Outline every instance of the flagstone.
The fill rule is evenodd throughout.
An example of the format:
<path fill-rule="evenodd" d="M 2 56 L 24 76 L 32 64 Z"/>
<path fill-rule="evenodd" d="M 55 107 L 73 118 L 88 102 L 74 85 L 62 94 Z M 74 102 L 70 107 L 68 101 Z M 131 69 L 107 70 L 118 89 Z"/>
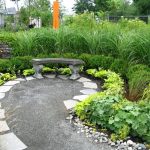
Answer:
<path fill-rule="evenodd" d="M 12 86 L 16 84 L 20 83 L 20 81 L 9 81 L 7 82 L 3 85 L 8 85 Z"/>
<path fill-rule="evenodd" d="M 6 122 L 7 121 L 0 121 L 0 134 L 2 132 L 9 131 L 10 130 Z M 0 142 L 1 144 L 1 140 Z"/>
<path fill-rule="evenodd" d="M 0 93 L 4 93 L 9 91 L 12 87 L 13 86 L 6 86 L 2 85 L 4 86 L 0 86 Z"/>
<path fill-rule="evenodd" d="M 0 99 L 3 99 L 5 97 L 5 93 L 0 93 Z"/>
<path fill-rule="evenodd" d="M 36 79 L 37 78 L 35 78 L 31 76 L 27 77 L 26 78 L 27 82 L 28 81 Z"/>
<path fill-rule="evenodd" d="M 90 95 L 96 93 L 97 93 L 97 91 L 93 89 L 83 89 L 85 90 L 80 90 L 81 93 L 86 95 Z"/>
<path fill-rule="evenodd" d="M 23 150 L 27 148 L 27 146 L 13 133 L 7 133 L 9 134 L 0 135 L 0 149 L 3 150 Z"/>
<path fill-rule="evenodd" d="M 87 78 L 83 77 L 82 77 L 76 81 L 81 82 L 90 82 L 91 80 Z"/>
<path fill-rule="evenodd" d="M 48 75 L 44 75 L 44 77 L 51 79 L 53 79 L 57 76 L 54 74 L 50 74 Z"/>
<path fill-rule="evenodd" d="M 97 89 L 98 88 L 96 83 L 90 82 L 83 82 L 85 88 Z"/>
<path fill-rule="evenodd" d="M 85 100 L 89 95 L 76 95 L 78 96 L 74 96 L 73 99 L 81 101 Z"/>
<path fill-rule="evenodd" d="M 4 119 L 5 117 L 5 110 L 4 109 L 0 109 L 0 119 Z M 0 106 L 1 108 L 1 103 Z"/>
<path fill-rule="evenodd" d="M 25 79 L 23 78 L 19 78 L 15 79 L 15 81 L 25 81 Z"/>
<path fill-rule="evenodd" d="M 67 110 L 74 108 L 78 102 L 74 100 L 65 100 L 64 103 L 65 107 L 66 105 Z"/>

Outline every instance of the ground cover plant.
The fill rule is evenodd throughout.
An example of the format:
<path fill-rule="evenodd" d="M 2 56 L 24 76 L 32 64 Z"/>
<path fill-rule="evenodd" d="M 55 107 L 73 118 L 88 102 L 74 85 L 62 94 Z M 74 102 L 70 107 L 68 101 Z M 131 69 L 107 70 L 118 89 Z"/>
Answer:
<path fill-rule="evenodd" d="M 127 100 L 124 96 L 124 83 L 120 76 L 117 74 L 111 71 L 91 69 L 86 71 L 88 72 L 87 73 L 95 77 L 99 78 L 104 79 L 103 91 L 92 95 L 88 97 L 85 101 L 78 103 L 76 107 L 75 108 L 76 113 L 79 117 L 80 119 L 91 123 L 98 126 L 100 128 L 105 128 L 110 130 L 113 134 L 111 134 L 111 140 L 115 141 L 119 139 L 124 139 L 129 135 L 133 137 L 139 137 L 149 143 L 150 141 L 150 130 L 149 121 L 150 116 L 149 111 L 150 113 L 149 94 L 149 86 L 146 87 L 142 99 L 138 102 L 132 102 Z"/>

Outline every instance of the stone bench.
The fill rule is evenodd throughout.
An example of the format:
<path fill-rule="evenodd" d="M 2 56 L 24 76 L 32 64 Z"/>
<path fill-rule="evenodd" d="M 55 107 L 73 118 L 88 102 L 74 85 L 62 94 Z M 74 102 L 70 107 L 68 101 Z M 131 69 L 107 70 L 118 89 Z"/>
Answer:
<path fill-rule="evenodd" d="M 77 59 L 60 58 L 42 58 L 40 59 L 32 59 L 32 61 L 31 61 L 33 65 L 33 67 L 35 71 L 34 77 L 39 79 L 43 78 L 42 73 L 41 75 L 42 69 L 44 64 L 50 63 L 55 64 L 65 64 L 69 65 L 70 70 L 71 68 L 72 74 L 70 77 L 70 79 L 74 80 L 79 78 L 80 77 L 79 72 L 79 70 L 82 64 L 83 66 L 84 62 L 84 61 Z"/>

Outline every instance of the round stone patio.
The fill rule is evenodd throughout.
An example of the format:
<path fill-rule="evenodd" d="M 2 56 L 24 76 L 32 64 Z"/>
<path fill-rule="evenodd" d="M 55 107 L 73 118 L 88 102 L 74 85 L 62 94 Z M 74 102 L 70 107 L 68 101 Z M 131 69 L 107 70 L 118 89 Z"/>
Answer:
<path fill-rule="evenodd" d="M 90 94 L 95 93 L 96 88 L 96 84 L 85 78 L 82 78 L 77 81 L 66 80 L 58 79 L 59 78 L 49 79 L 47 78 L 39 80 L 28 77 L 26 81 L 22 79 L 18 80 L 20 84 L 10 82 L 4 86 L 8 86 L 9 90 L 5 87 L 4 92 L 0 87 L 0 92 L 7 95 L 2 99 L 0 100 L 2 107 L 4 118 L 2 119 L 3 123 L 7 122 L 5 130 L 0 133 L 0 150 L 20 150 L 24 149 L 31 150 L 104 150 L 102 149 L 108 150 L 112 149 L 106 144 L 98 144 L 90 142 L 84 135 L 77 134 L 76 130 L 71 125 L 68 120 L 64 119 L 69 115 L 67 109 L 73 108 L 78 101 L 82 101 L 86 96 Z M 10 87 L 12 83 L 15 86 Z"/>

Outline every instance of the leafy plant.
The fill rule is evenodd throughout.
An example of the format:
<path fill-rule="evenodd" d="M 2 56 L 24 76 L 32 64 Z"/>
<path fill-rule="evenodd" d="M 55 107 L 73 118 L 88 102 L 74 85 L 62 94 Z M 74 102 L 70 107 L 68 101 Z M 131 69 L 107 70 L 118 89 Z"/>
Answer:
<path fill-rule="evenodd" d="M 2 74 L 0 77 L 0 80 L 6 81 L 12 80 L 16 79 L 16 75 L 13 75 L 9 73 L 4 73 L 6 74 Z M 1 82 L 2 82 L 3 81 L 1 81 Z"/>
<path fill-rule="evenodd" d="M 48 67 L 43 67 L 42 72 L 43 73 L 55 73 L 56 70 Z"/>
<path fill-rule="evenodd" d="M 26 76 L 34 75 L 35 71 L 34 69 L 27 69 L 23 71 L 23 75 Z"/>
<path fill-rule="evenodd" d="M 71 75 L 72 73 L 70 69 L 71 68 L 59 68 L 58 71 L 61 75 Z"/>

